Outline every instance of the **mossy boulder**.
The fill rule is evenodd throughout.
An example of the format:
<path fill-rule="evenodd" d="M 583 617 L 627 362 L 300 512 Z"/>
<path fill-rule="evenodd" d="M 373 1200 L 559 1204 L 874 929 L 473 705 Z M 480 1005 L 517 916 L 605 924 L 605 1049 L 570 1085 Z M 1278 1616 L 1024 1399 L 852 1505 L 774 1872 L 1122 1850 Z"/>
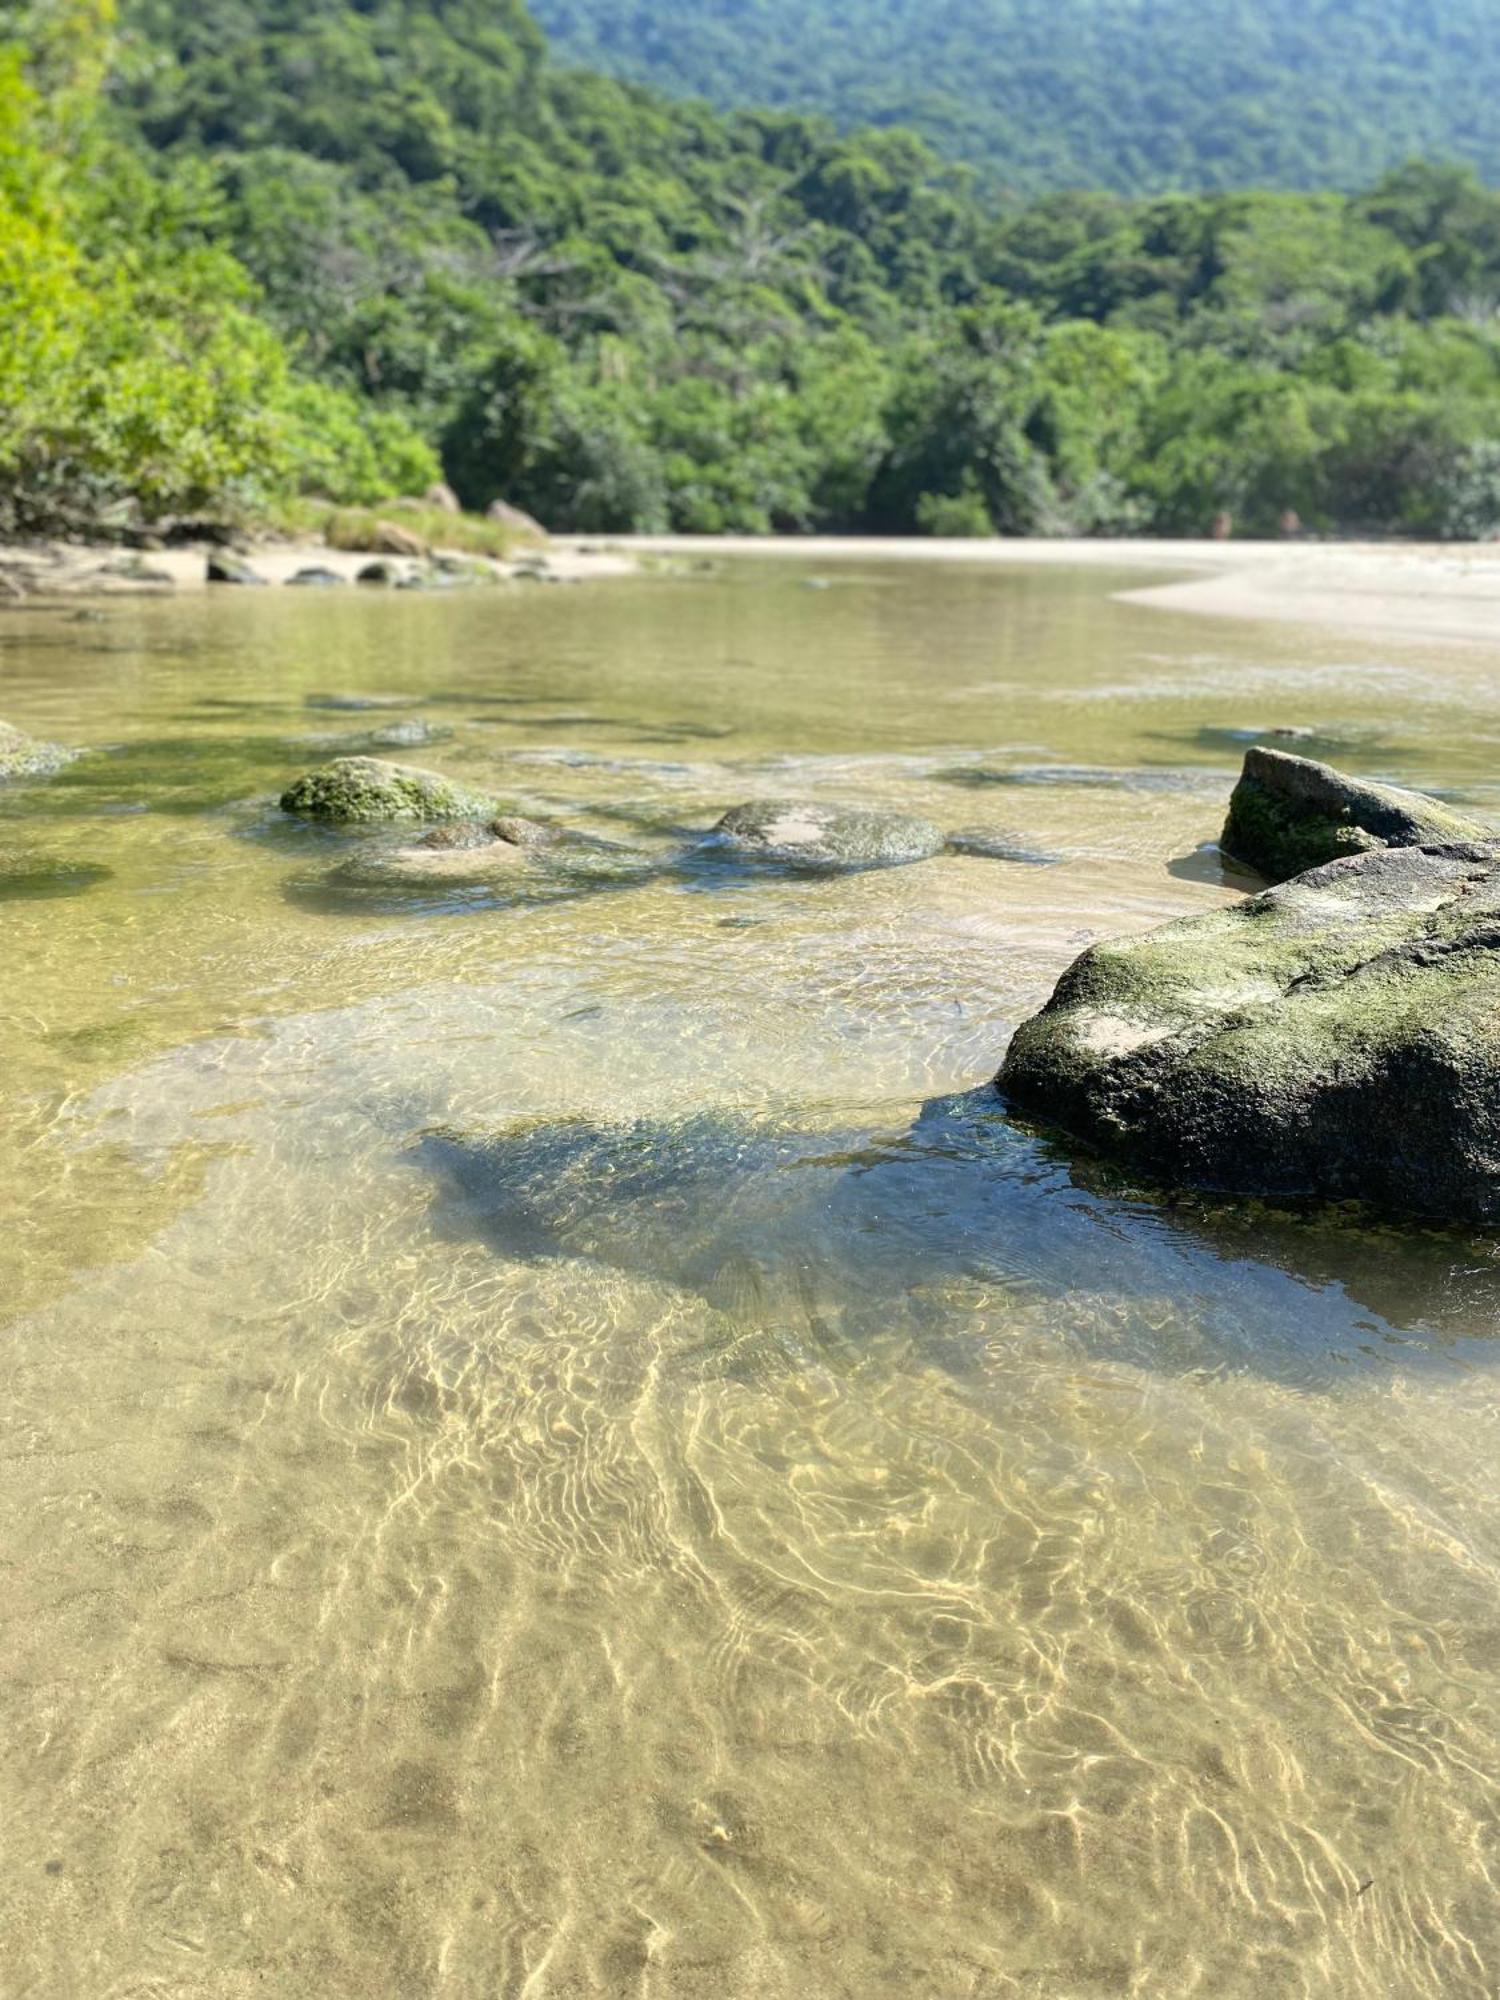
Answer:
<path fill-rule="evenodd" d="M 82 753 L 77 749 L 32 738 L 10 724 L 0 722 L 0 781 L 53 775 L 71 763 Z"/>
<path fill-rule="evenodd" d="M 1208 1190 L 1360 1201 L 1398 1215 L 1500 1224 L 1500 844 L 1395 847 L 1337 860 L 1235 906 L 1091 949 L 1066 973 L 1045 1009 L 1018 1029 L 997 1082 L 1012 1109 L 1063 1129 L 1152 1179 Z"/>
<path fill-rule="evenodd" d="M 297 780 L 280 798 L 285 812 L 329 823 L 351 825 L 391 822 L 433 822 L 486 819 L 494 814 L 495 802 L 487 796 L 432 771 L 366 756 L 342 756 Z"/>
<path fill-rule="evenodd" d="M 726 813 L 708 836 L 708 846 L 737 860 L 814 872 L 832 872 L 896 866 L 928 859 L 944 850 L 945 835 L 933 822 L 886 812 L 841 809 L 803 801 L 772 800 L 740 804 Z"/>
<path fill-rule="evenodd" d="M 1418 792 L 1349 778 L 1326 764 L 1258 745 L 1247 751 L 1220 839 L 1222 851 L 1277 883 L 1341 857 L 1384 848 L 1490 839 L 1500 831 L 1478 817 L 1458 811 Z"/>

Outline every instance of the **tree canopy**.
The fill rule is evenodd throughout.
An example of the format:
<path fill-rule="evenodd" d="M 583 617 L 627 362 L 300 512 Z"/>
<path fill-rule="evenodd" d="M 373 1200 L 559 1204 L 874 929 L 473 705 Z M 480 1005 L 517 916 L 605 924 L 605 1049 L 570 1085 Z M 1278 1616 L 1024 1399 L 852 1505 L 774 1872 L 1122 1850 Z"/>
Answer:
<path fill-rule="evenodd" d="M 566 60 L 732 107 L 747 101 L 826 113 L 843 127 L 900 125 L 919 131 L 947 158 L 973 163 L 991 189 L 1030 196 L 1062 188 L 1101 187 L 1129 193 L 1258 187 L 1354 189 L 1415 154 L 1456 160 L 1500 181 L 1500 44 L 1490 0 L 648 0 L 535 0 L 534 11 Z"/>
<path fill-rule="evenodd" d="M 1367 532 L 1486 533 L 1500 526 L 1500 201 L 1463 167 L 1406 165 L 1361 195 L 1225 193 L 1133 199 L 1099 191 L 993 203 L 913 136 L 776 111 L 721 113 L 555 64 L 524 10 L 499 0 L 130 0 L 113 28 L 99 0 L 37 0 L 0 65 L 0 279 L 15 334 L 0 362 L 0 520 L 255 506 L 296 491 L 367 501 L 445 473 L 470 506 L 508 497 L 559 528 L 987 533 L 1205 532 L 1217 514 L 1270 531 L 1292 510 L 1311 527 Z"/>

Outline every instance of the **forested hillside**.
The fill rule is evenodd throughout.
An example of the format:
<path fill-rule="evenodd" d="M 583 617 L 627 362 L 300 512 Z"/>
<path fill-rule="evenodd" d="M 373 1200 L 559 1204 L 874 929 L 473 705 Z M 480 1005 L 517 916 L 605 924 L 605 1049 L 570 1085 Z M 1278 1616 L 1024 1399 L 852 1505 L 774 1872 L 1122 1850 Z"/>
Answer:
<path fill-rule="evenodd" d="M 304 493 L 370 501 L 445 473 L 471 506 L 505 495 L 559 528 L 1003 533 L 1202 532 L 1224 511 L 1245 531 L 1273 530 L 1288 509 L 1319 529 L 1456 535 L 1500 529 L 1500 199 L 1458 170 L 1411 167 L 1362 196 L 1226 195 L 1141 201 L 1084 193 L 1002 210 L 976 198 L 907 133 L 850 133 L 789 113 L 718 113 L 595 76 L 554 68 L 529 17 L 505 0 L 133 0 L 112 29 L 105 0 L 40 0 L 0 67 L 0 283 L 9 334 L 0 359 L 0 525 L 31 526 L 208 509 L 263 517 Z"/>
<path fill-rule="evenodd" d="M 974 163 L 990 188 L 1029 195 L 1066 187 L 1102 187 L 1124 192 L 1259 187 L 1354 189 L 1415 154 L 1469 162 L 1487 180 L 1500 181 L 1500 27 L 1491 0 L 536 0 L 535 12 L 566 59 L 729 106 L 753 102 L 827 113 L 846 129 L 868 122 L 917 129 L 949 158 Z"/>

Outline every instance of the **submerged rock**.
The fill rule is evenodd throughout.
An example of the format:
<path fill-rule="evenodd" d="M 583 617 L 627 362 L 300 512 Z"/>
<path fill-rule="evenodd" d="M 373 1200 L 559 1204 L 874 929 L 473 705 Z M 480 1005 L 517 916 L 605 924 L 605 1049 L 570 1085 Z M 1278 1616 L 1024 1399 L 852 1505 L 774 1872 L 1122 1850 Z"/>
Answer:
<path fill-rule="evenodd" d="M 329 756 L 366 754 L 384 750 L 417 748 L 451 739 L 455 732 L 450 726 L 430 723 L 418 717 L 373 726 L 367 729 L 322 735 L 306 736 L 296 740 L 304 751 L 317 752 Z"/>
<path fill-rule="evenodd" d="M 359 712 L 404 707 L 412 704 L 414 697 L 406 694 L 367 694 L 353 691 L 307 695 L 304 700 L 304 707 L 316 710 Z"/>
<path fill-rule="evenodd" d="M 298 570 L 286 580 L 289 587 L 330 588 L 342 585 L 346 580 L 341 574 L 324 565 L 311 565 Z"/>
<path fill-rule="evenodd" d="M 482 819 L 494 812 L 494 800 L 433 771 L 365 756 L 344 756 L 298 779 L 280 798 L 282 809 L 289 813 L 335 824 Z"/>
<path fill-rule="evenodd" d="M 647 856 L 521 816 L 504 816 L 481 822 L 464 822 L 436 827 L 413 841 L 367 843 L 331 873 L 333 883 L 351 887 L 431 889 L 435 887 L 520 883 L 530 874 L 552 882 L 595 883 L 633 878 L 649 865 Z"/>
<path fill-rule="evenodd" d="M 1395 847 L 1340 859 L 1232 907 L 1090 949 L 1065 975 L 1045 1009 L 1017 1031 L 997 1082 L 1012 1107 L 1062 1128 L 1148 1176 L 1205 1190 L 1360 1201 L 1399 1214 L 1490 1224 L 1500 1222 L 1500 844 Z"/>
<path fill-rule="evenodd" d="M 13 853 L 0 848 L 0 901 L 65 897 L 79 894 L 110 878 L 113 870 L 101 864 L 77 861 L 49 854 Z"/>
<path fill-rule="evenodd" d="M 1037 866 L 1055 864 L 1063 858 L 1059 853 L 1035 846 L 1019 835 L 1002 828 L 975 826 L 951 830 L 946 837 L 946 851 L 960 855 Z"/>
<path fill-rule="evenodd" d="M 366 733 L 361 742 L 360 748 L 407 748 L 418 747 L 451 738 L 454 733 L 450 726 L 433 724 L 421 719 L 409 719 L 377 727 Z"/>
<path fill-rule="evenodd" d="M 1277 883 L 1340 857 L 1385 848 L 1491 839 L 1500 831 L 1475 816 L 1448 807 L 1420 793 L 1346 777 L 1328 765 L 1260 745 L 1247 751 L 1220 840 L 1223 851 Z"/>
<path fill-rule="evenodd" d="M 32 738 L 10 724 L 0 722 L 0 782 L 15 779 L 53 775 L 74 761 L 82 752 L 73 748 Z"/>
<path fill-rule="evenodd" d="M 942 852 L 946 836 L 932 822 L 891 813 L 842 809 L 801 801 L 772 801 L 747 802 L 728 811 L 708 836 L 708 845 L 742 860 L 816 872 L 827 872 L 896 866 L 923 860 Z"/>

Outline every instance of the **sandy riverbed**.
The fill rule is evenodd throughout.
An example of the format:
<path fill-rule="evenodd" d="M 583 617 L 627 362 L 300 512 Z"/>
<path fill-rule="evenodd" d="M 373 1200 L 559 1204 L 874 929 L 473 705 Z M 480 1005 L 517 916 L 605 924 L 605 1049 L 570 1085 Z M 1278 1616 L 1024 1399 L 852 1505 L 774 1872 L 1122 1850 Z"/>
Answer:
<path fill-rule="evenodd" d="M 1081 565 L 1183 572 L 1174 579 L 1120 592 L 1126 602 L 1214 616 L 1299 623 L 1393 636 L 1500 644 L 1500 545 L 1346 544 L 1121 540 L 949 541 L 858 538 L 610 537 L 608 548 L 631 554 L 770 556 L 826 563 L 842 559 L 933 560 L 1013 566 Z"/>

